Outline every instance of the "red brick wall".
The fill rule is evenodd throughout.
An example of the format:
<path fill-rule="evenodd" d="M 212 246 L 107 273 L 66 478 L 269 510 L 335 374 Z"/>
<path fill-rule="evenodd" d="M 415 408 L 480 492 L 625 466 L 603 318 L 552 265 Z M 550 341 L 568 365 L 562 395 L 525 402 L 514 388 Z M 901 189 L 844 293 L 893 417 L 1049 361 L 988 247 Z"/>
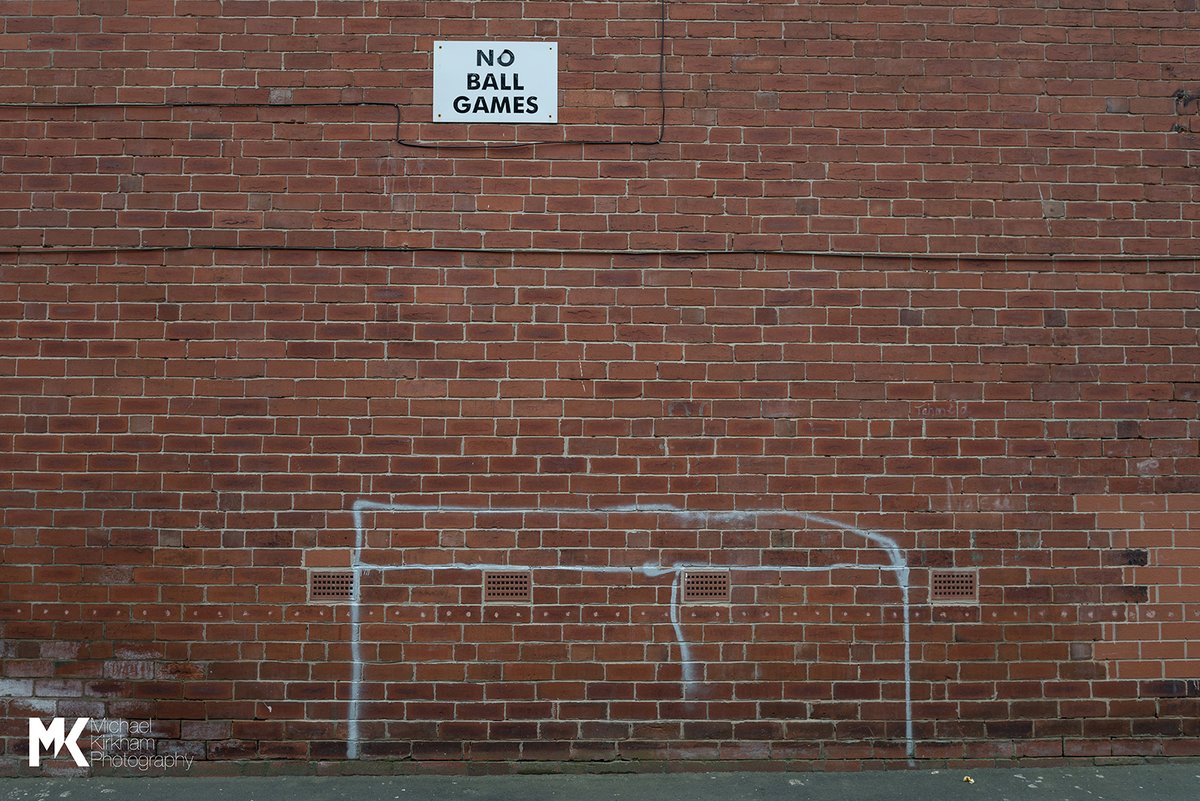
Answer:
<path fill-rule="evenodd" d="M 148 0 L 6 2 L 0 45 L 0 103 L 184 103 L 175 109 L 14 107 L 0 109 L 0 225 L 5 245 L 224 245 L 751 249 L 897 253 L 1200 254 L 1195 173 L 1199 103 L 1173 97 L 1200 92 L 1196 0 L 1021 3 L 671 2 L 665 32 L 665 140 L 660 145 L 545 145 L 533 150 L 417 149 L 394 142 L 520 140 L 646 141 L 656 138 L 660 116 L 657 2 L 235 2 Z M 551 39 L 560 43 L 561 126 L 430 125 L 431 44 L 437 39 Z M 382 107 L 297 107 L 291 104 L 381 102 Z M 185 107 L 197 103 L 264 104 L 237 108 Z"/>
<path fill-rule="evenodd" d="M 1096 648 L 1096 657 L 1114 661 L 1115 675 L 1127 679 L 1166 679 L 1159 685 L 1166 693 L 1195 694 L 1200 688 L 1189 686 L 1200 674 L 1200 651 L 1197 647 L 1195 623 L 1200 617 L 1196 603 L 1200 598 L 1200 556 L 1195 545 L 1200 496 L 1194 493 L 1080 496 L 1075 500 L 1079 510 L 1096 512 L 1097 526 L 1114 531 L 1114 544 L 1124 545 L 1135 558 L 1131 579 L 1148 587 L 1147 603 L 1137 605 L 1135 614 L 1112 624 L 1105 639 L 1110 641 Z"/>
<path fill-rule="evenodd" d="M 668 7 L 662 143 L 609 145 L 659 136 L 657 4 L 80 1 L 0 4 L 0 550 L 0 771 L 22 772 L 29 715 L 154 720 L 156 749 L 206 760 L 265 759 L 423 763 L 570 760 L 863 766 L 935 760 L 1183 755 L 1200 751 L 1195 528 L 1200 482 L 1200 281 L 1196 267 L 1196 2 L 1036 4 L 674 3 Z M 430 126 L 430 42 L 487 37 L 559 41 L 562 126 Z M 533 605 L 481 606 L 479 563 L 535 566 Z M 671 601 L 681 564 L 729 567 L 731 603 L 696 607 Z M 308 603 L 309 570 L 350 567 L 361 579 L 358 605 Z M 979 604 L 931 605 L 928 572 L 946 566 L 978 571 Z M 411 142 L 533 139 L 594 141 L 519 148 L 414 148 Z M 422 507 L 414 511 L 351 512 L 357 501 Z"/>
<path fill-rule="evenodd" d="M 792 256 L 624 257 L 449 254 L 186 254 L 35 258 L 3 267 L 3 614 L 6 753 L 23 755 L 24 717 L 34 713 L 155 719 L 165 743 L 204 758 L 345 758 L 353 677 L 349 607 L 306 604 L 306 568 L 349 565 L 355 544 L 355 500 L 438 506 L 602 509 L 639 503 L 699 510 L 783 509 L 823 516 L 772 515 L 367 513 L 364 518 L 359 690 L 360 756 L 424 759 L 641 759 L 904 760 L 905 744 L 902 598 L 896 573 L 847 569 L 786 573 L 781 566 L 890 565 L 888 554 L 853 528 L 893 538 L 910 568 L 911 700 L 918 758 L 1192 753 L 1196 747 L 1195 578 L 1181 545 L 1195 530 L 1185 514 L 1112 517 L 1147 494 L 1168 511 L 1194 508 L 1197 479 L 1197 276 L 1193 268 L 1117 262 L 1024 265 Z M 689 694 L 670 613 L 670 576 L 645 576 L 642 565 L 735 565 L 731 606 L 683 607 L 678 617 L 697 672 Z M 478 572 L 376 567 L 456 563 L 537 565 L 533 606 L 480 607 Z M 928 604 L 929 567 L 978 568 L 981 603 L 958 607 Z M 633 567 L 619 575 L 548 569 L 582 565 Z"/>

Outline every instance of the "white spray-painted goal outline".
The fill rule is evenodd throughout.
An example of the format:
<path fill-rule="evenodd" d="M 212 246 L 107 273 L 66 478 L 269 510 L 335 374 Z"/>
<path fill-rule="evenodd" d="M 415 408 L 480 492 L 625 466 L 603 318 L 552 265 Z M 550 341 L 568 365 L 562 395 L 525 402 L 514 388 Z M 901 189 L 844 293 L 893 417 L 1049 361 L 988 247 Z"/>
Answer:
<path fill-rule="evenodd" d="M 351 563 L 354 577 L 351 605 L 351 650 L 352 672 L 347 719 L 348 725 L 347 759 L 357 759 L 359 755 L 359 709 L 362 678 L 360 599 L 361 573 L 369 571 L 406 570 L 573 570 L 598 573 L 639 572 L 648 577 L 674 573 L 669 606 L 669 616 L 679 650 L 685 698 L 696 683 L 697 664 L 691 659 L 691 648 L 684 636 L 679 614 L 681 577 L 685 569 L 716 568 L 731 570 L 810 572 L 844 569 L 893 572 L 901 592 L 906 754 L 911 761 L 915 754 L 911 682 L 911 652 L 909 601 L 909 567 L 900 546 L 890 537 L 812 513 L 773 509 L 734 511 L 703 511 L 683 510 L 663 505 L 634 505 L 593 509 L 482 507 L 385 503 L 359 499 L 352 506 L 356 537 Z M 705 565 L 694 563 L 677 563 L 669 565 L 617 566 L 525 565 L 476 563 L 379 565 L 363 563 L 361 556 L 366 542 L 363 515 L 367 511 L 427 513 L 518 514 L 582 514 L 655 513 L 704 522 L 730 522 L 750 520 L 762 515 L 800 520 L 849 531 L 888 553 L 890 565 L 867 565 L 840 563 L 826 566 L 736 565 Z"/>

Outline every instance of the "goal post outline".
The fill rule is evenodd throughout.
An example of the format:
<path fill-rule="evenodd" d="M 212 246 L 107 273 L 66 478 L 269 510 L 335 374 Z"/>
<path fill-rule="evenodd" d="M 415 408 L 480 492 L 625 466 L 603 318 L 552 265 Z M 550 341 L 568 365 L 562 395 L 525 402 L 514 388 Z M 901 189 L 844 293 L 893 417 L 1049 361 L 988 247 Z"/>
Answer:
<path fill-rule="evenodd" d="M 681 586 L 684 571 L 690 569 L 708 569 L 793 572 L 811 572 L 841 570 L 892 572 L 901 595 L 901 625 L 903 636 L 903 677 L 905 720 L 905 752 L 910 762 L 916 756 L 913 725 L 909 581 L 910 571 L 903 551 L 894 539 L 875 531 L 861 528 L 817 514 L 793 510 L 763 509 L 726 511 L 683 510 L 667 505 L 633 505 L 594 508 L 473 506 L 390 503 L 359 499 L 351 505 L 356 535 L 350 565 L 354 578 L 350 607 L 352 671 L 347 716 L 347 759 L 358 759 L 360 754 L 359 713 L 363 671 L 360 610 L 361 576 L 366 572 L 396 570 L 557 570 L 604 573 L 631 573 L 651 577 L 673 574 L 668 613 L 678 649 L 685 698 L 696 683 L 697 665 L 691 658 L 691 647 L 684 635 L 680 618 Z M 367 542 L 363 515 L 368 512 L 511 514 L 599 514 L 638 513 L 659 514 L 705 524 L 743 522 L 767 515 L 780 519 L 817 524 L 857 535 L 867 543 L 884 551 L 890 563 L 877 565 L 846 563 L 816 566 L 758 565 L 720 565 L 680 562 L 667 565 L 619 566 L 587 565 L 534 565 L 475 563 L 451 563 L 386 565 L 363 562 L 362 557 Z"/>

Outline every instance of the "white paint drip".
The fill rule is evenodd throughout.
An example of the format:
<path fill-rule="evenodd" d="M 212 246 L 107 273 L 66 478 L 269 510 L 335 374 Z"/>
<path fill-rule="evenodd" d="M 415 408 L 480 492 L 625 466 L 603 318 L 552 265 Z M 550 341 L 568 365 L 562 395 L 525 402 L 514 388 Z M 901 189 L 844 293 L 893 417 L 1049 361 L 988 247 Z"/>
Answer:
<path fill-rule="evenodd" d="M 489 508 L 443 505 L 391 504 L 359 499 L 351 507 L 357 536 L 350 566 L 356 573 L 350 607 L 352 675 L 348 708 L 348 732 L 347 759 L 357 759 L 359 755 L 359 707 L 363 665 L 361 656 L 360 595 L 361 574 L 366 571 L 413 570 L 561 570 L 602 573 L 639 572 L 650 578 L 674 572 L 669 607 L 669 617 L 679 649 L 684 696 L 694 695 L 698 666 L 691 656 L 690 645 L 684 635 L 679 615 L 681 582 L 684 569 L 700 567 L 718 567 L 722 569 L 791 572 L 819 572 L 835 570 L 864 570 L 893 572 L 901 592 L 902 626 L 904 645 L 904 671 L 906 752 L 910 765 L 914 763 L 915 749 L 912 692 L 909 569 L 903 553 L 895 540 L 882 534 L 811 513 L 787 510 L 696 511 L 679 509 L 665 505 L 630 505 L 597 509 L 561 508 Z M 648 562 L 639 567 L 583 565 L 578 566 L 463 563 L 388 565 L 365 564 L 361 559 L 364 544 L 363 514 L 365 510 L 430 513 L 463 512 L 479 514 L 554 514 L 659 513 L 702 522 L 750 522 L 761 514 L 812 522 L 851 532 L 888 553 L 890 565 L 866 565 L 839 563 L 827 566 L 735 565 L 704 565 L 693 563 L 658 565 Z"/>
<path fill-rule="evenodd" d="M 680 654 L 682 680 L 684 687 L 684 696 L 687 697 L 696 680 L 696 663 L 691 659 L 690 647 L 683 633 L 679 617 L 679 599 L 681 579 L 683 572 L 682 568 L 676 568 L 672 584 L 669 611 L 669 618 L 675 632 Z"/>

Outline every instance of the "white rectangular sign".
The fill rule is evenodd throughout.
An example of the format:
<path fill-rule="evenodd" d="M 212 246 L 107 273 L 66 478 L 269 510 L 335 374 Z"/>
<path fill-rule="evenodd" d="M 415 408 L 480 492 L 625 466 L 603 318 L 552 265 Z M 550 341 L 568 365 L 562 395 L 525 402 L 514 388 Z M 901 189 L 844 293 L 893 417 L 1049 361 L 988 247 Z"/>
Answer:
<path fill-rule="evenodd" d="M 443 41 L 434 43 L 433 122 L 457 122 L 557 123 L 558 101 L 558 55 L 556 42 Z"/>

